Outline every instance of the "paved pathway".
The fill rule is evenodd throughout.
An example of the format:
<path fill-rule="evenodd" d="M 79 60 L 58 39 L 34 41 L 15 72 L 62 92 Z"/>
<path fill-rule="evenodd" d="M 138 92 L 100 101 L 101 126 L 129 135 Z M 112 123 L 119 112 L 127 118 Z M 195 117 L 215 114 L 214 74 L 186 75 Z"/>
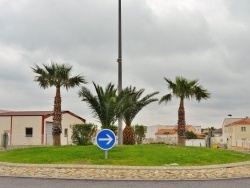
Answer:
<path fill-rule="evenodd" d="M 51 178 L 76 179 L 83 179 L 116 180 L 187 180 L 216 179 L 235 178 L 250 177 L 250 161 L 246 162 L 236 163 L 231 164 L 217 165 L 202 166 L 184 167 L 173 166 L 159 167 L 142 167 L 120 166 L 112 166 L 90 165 L 46 165 L 38 164 L 40 165 L 28 164 L 20 164 L 6 163 L 0 162 L 0 176 L 34 177 Z"/>

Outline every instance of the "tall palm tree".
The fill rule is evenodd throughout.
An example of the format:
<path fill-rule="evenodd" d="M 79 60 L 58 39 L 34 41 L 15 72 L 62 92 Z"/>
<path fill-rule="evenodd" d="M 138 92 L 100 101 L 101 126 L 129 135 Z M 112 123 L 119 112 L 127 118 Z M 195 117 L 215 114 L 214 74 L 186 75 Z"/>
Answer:
<path fill-rule="evenodd" d="M 121 116 L 126 125 L 123 131 L 123 144 L 128 145 L 134 145 L 135 143 L 135 136 L 134 131 L 131 125 L 134 118 L 135 118 L 139 111 L 141 111 L 143 107 L 144 107 L 153 102 L 159 100 L 155 98 L 151 98 L 155 95 L 159 93 L 160 92 L 154 92 L 145 96 L 146 97 L 141 98 L 142 95 L 144 91 L 144 89 L 141 89 L 137 91 L 135 87 L 132 88 L 131 86 L 127 88 L 126 88 L 129 93 L 132 93 L 125 101 L 121 109 Z"/>
<path fill-rule="evenodd" d="M 39 86 L 45 89 L 49 87 L 55 87 L 56 89 L 56 94 L 54 100 L 54 104 L 53 125 L 53 145 L 57 146 L 61 146 L 61 141 L 60 136 L 62 131 L 61 128 L 62 113 L 61 112 L 61 99 L 60 88 L 65 86 L 66 90 L 67 90 L 76 86 L 78 86 L 82 83 L 87 83 L 83 76 L 79 75 L 71 77 L 72 66 L 67 65 L 63 64 L 58 64 L 53 62 L 52 61 L 50 65 L 43 64 L 43 67 L 38 66 L 37 64 L 30 68 L 32 68 L 33 72 L 37 74 L 37 76 L 35 76 L 35 81 L 38 82 Z"/>
<path fill-rule="evenodd" d="M 90 90 L 86 87 L 82 87 L 78 94 L 80 98 L 81 97 L 83 101 L 87 102 L 88 105 L 90 109 L 92 109 L 93 114 L 100 122 L 103 129 L 106 128 L 110 129 L 114 124 L 116 122 L 119 115 L 120 110 L 119 109 L 124 99 L 128 94 L 128 92 L 123 91 L 118 95 L 116 94 L 117 90 L 115 86 L 111 83 L 108 84 L 105 89 L 98 85 L 93 82 L 95 89 L 97 95 L 93 95 Z"/>
<path fill-rule="evenodd" d="M 190 99 L 194 98 L 199 102 L 203 99 L 207 100 L 206 99 L 210 98 L 210 93 L 200 85 L 198 84 L 198 80 L 189 80 L 185 78 L 181 77 L 176 77 L 174 82 L 169 79 L 165 78 L 164 78 L 168 85 L 168 89 L 172 92 L 166 95 L 165 95 L 160 99 L 159 103 L 166 102 L 166 103 L 172 100 L 173 95 L 174 96 L 180 99 L 180 103 L 178 111 L 178 144 L 181 145 L 185 145 L 185 124 L 186 124 L 185 120 L 185 116 L 184 99 Z"/>

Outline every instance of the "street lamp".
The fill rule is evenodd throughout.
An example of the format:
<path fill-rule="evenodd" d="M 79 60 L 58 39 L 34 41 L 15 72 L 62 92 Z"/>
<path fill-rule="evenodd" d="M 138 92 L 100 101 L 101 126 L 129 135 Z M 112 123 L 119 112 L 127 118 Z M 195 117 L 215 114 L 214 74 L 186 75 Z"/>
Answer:
<path fill-rule="evenodd" d="M 121 12 L 121 0 L 118 0 L 118 60 L 117 58 L 118 66 L 118 93 L 119 95 L 122 90 L 122 33 Z M 120 117 L 118 120 L 118 145 L 122 145 L 123 143 L 122 125 L 122 120 Z"/>

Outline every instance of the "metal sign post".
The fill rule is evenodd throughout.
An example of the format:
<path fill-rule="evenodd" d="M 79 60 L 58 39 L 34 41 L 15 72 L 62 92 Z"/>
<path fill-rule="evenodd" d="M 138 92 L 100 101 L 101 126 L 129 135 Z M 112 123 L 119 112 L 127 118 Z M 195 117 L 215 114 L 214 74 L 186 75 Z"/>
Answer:
<path fill-rule="evenodd" d="M 105 159 L 108 159 L 108 150 L 105 150 L 104 153 L 105 157 L 104 155 Z"/>
<path fill-rule="evenodd" d="M 118 66 L 118 95 L 122 90 L 122 23 L 121 6 L 121 0 L 118 0 L 118 60 L 117 58 Z M 123 140 L 122 123 L 122 119 L 120 118 L 118 118 L 118 145 L 123 145 Z"/>

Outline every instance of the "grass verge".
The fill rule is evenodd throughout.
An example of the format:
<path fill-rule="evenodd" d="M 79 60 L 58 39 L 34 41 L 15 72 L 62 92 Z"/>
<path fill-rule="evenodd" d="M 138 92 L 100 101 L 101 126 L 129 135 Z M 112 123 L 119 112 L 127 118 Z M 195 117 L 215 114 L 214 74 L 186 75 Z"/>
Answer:
<path fill-rule="evenodd" d="M 75 164 L 110 165 L 144 166 L 162 166 L 176 163 L 180 166 L 192 166 L 205 165 L 222 164 L 246 161 L 250 161 L 250 154 L 242 153 L 228 150 L 192 147 L 169 146 L 164 144 L 154 144 L 152 145 L 117 146 L 108 151 L 108 159 L 104 159 L 104 151 L 95 146 L 72 146 L 50 147 L 35 147 L 19 149 L 10 150 L 7 152 L 0 152 L 0 161 L 3 162 L 21 163 L 44 164 Z"/>

